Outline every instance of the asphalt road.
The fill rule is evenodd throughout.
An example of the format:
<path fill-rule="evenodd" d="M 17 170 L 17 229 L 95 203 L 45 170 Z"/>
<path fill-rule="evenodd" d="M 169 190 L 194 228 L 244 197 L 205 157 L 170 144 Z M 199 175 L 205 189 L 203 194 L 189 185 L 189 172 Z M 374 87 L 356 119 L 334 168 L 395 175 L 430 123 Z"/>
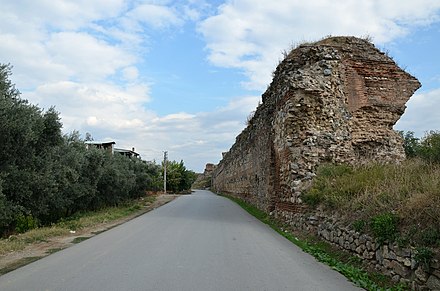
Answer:
<path fill-rule="evenodd" d="M 67 249 L 61 251 L 0 277 L 0 290 L 107 290 L 235 290 L 360 290 L 338 273 L 323 265 L 250 215 L 228 199 L 215 195 L 208 191 L 197 191 L 191 195 L 181 197 L 157 209 L 124 224 Z"/>

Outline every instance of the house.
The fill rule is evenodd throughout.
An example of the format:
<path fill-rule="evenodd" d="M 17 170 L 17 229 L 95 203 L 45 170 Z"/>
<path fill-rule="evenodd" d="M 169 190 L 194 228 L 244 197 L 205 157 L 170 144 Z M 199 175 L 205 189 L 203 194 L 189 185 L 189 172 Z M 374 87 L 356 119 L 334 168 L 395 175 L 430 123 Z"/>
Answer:
<path fill-rule="evenodd" d="M 134 147 L 130 150 L 126 149 L 116 148 L 114 147 L 115 143 L 114 141 L 108 141 L 104 142 L 100 141 L 85 141 L 86 147 L 88 149 L 92 147 L 100 149 L 105 150 L 112 154 L 118 153 L 127 157 L 134 158 L 139 158 L 140 160 L 140 154 L 136 152 Z"/>
<path fill-rule="evenodd" d="M 85 141 L 86 147 L 88 149 L 92 147 L 105 150 L 112 154 L 114 153 L 114 148 L 115 142 L 113 141 L 108 141 L 104 142 L 98 141 Z"/>
<path fill-rule="evenodd" d="M 132 158 L 140 158 L 140 156 L 136 151 L 135 153 L 135 148 L 132 148 L 132 150 L 116 148 L 114 149 L 114 153 L 118 153 L 125 156 Z"/>

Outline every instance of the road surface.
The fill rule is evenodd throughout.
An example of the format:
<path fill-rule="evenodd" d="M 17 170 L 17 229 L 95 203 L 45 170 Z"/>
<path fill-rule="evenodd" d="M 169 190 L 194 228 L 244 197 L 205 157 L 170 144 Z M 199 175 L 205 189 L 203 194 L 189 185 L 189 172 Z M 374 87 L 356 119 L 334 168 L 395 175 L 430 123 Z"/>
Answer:
<path fill-rule="evenodd" d="M 153 211 L 65 250 L 61 251 L 0 277 L 0 291 L 13 290 L 157 290 L 292 290 L 359 290 L 343 276 L 317 261 L 271 229 L 250 215 L 228 199 L 216 195 L 208 191 L 197 191 L 191 195 L 183 196 Z"/>

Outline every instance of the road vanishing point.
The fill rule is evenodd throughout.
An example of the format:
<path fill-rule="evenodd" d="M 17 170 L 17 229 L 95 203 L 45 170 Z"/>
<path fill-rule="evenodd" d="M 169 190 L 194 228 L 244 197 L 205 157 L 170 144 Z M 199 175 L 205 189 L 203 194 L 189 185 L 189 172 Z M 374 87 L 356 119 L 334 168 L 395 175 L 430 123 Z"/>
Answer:
<path fill-rule="evenodd" d="M 73 290 L 182 290 L 201 291 L 217 290 L 221 291 L 234 290 L 323 290 L 328 291 L 361 290 L 339 273 L 324 265 L 261 222 L 230 200 L 207 191 L 198 190 L 191 195 L 182 196 L 165 205 L 128 222 L 0 277 L 0 291 L 17 290 Z"/>

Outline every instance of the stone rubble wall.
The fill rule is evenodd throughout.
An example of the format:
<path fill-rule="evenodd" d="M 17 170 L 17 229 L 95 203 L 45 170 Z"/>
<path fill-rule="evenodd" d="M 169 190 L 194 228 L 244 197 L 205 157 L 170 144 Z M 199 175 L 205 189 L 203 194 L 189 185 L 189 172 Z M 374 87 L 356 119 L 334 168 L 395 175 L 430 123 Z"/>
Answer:
<path fill-rule="evenodd" d="M 435 255 L 428 268 L 416 260 L 416 249 L 408 247 L 400 247 L 395 243 L 387 243 L 383 245 L 379 245 L 374 238 L 365 234 L 361 234 L 341 223 L 342 220 L 335 214 L 330 215 L 320 210 L 310 213 L 300 213 L 284 212 L 284 220 L 295 230 L 300 231 L 315 235 L 324 240 L 362 259 L 373 269 L 387 276 L 391 277 L 394 282 L 399 282 L 404 283 L 411 287 L 411 290 L 440 290 L 440 260 L 439 253 Z"/>
<path fill-rule="evenodd" d="M 262 97 L 262 101 L 248 125 L 238 137 L 230 150 L 226 152 L 213 174 L 213 189 L 242 198 L 269 212 L 298 211 L 302 209 L 301 192 L 308 188 L 318 165 L 324 162 L 345 163 L 364 163 L 372 160 L 387 162 L 401 161 L 405 158 L 402 138 L 391 128 L 404 112 L 405 104 L 420 85 L 417 79 L 400 69 L 393 60 L 377 49 L 368 41 L 353 37 L 331 37 L 315 43 L 301 45 L 295 49 L 277 66 L 272 83 Z"/>

